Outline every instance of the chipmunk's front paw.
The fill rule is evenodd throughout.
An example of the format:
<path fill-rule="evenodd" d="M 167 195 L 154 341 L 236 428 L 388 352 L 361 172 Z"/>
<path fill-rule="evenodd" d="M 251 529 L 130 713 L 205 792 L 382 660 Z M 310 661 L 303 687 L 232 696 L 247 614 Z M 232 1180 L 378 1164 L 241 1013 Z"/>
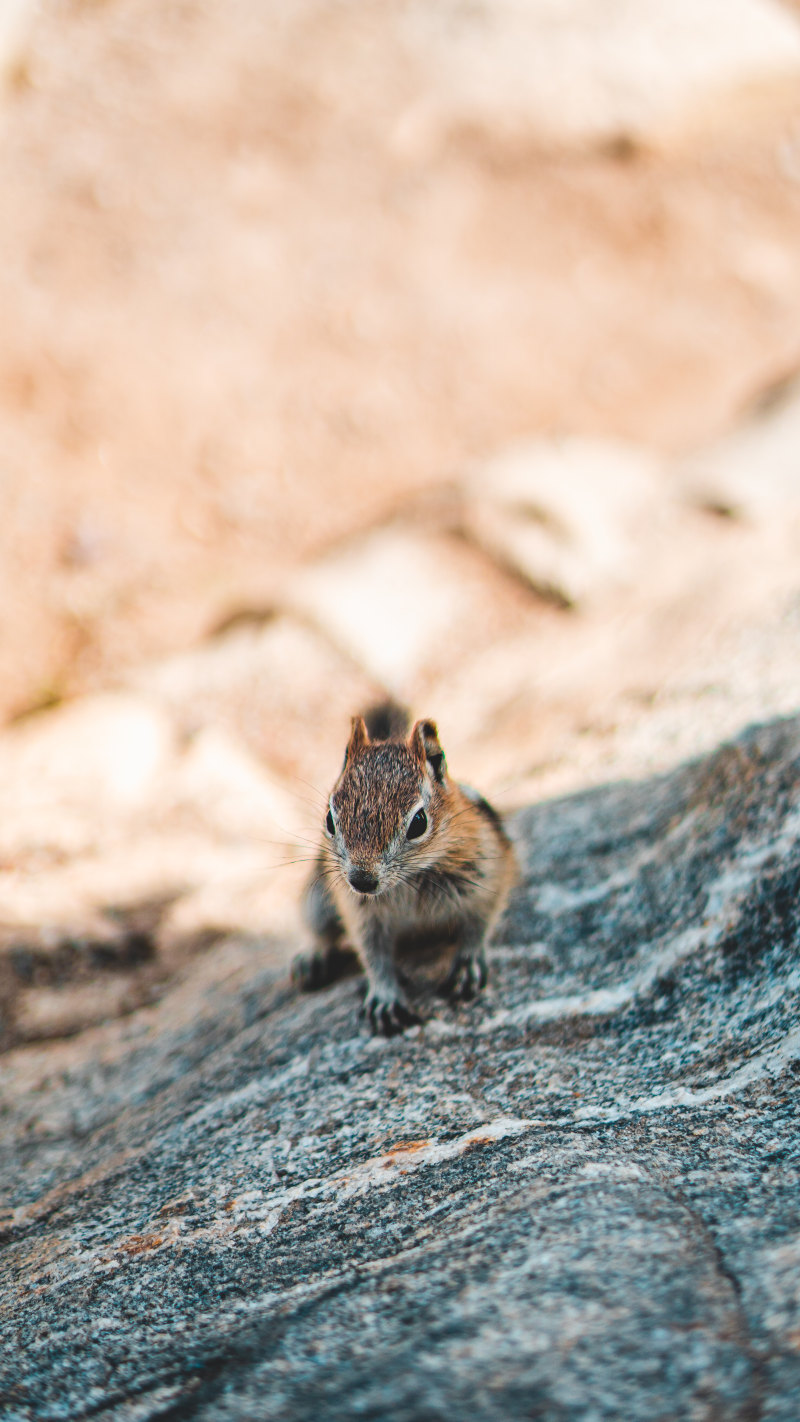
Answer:
<path fill-rule="evenodd" d="M 438 990 L 438 995 L 451 1000 L 470 1001 L 487 985 L 488 971 L 485 956 L 482 952 L 473 957 L 457 957 L 445 981 Z"/>
<path fill-rule="evenodd" d="M 371 990 L 365 998 L 360 1011 L 361 1018 L 367 1021 L 373 1035 L 382 1035 L 388 1038 L 403 1032 L 407 1027 L 418 1024 L 422 1019 L 400 998 L 388 999 Z"/>

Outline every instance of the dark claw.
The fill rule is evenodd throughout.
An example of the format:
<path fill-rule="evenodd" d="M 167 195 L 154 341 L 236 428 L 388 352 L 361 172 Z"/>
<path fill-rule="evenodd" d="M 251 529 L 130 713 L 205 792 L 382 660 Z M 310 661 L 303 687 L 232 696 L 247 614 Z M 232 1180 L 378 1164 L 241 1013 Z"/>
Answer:
<path fill-rule="evenodd" d="M 421 1020 L 409 1007 L 398 999 L 388 1002 L 369 993 L 364 1001 L 360 1010 L 360 1017 L 367 1020 L 373 1035 L 380 1035 L 389 1038 L 402 1033 L 407 1027 L 418 1024 Z"/>
<path fill-rule="evenodd" d="M 471 1001 L 487 984 L 488 973 L 485 955 L 482 953 L 473 958 L 456 959 L 447 978 L 438 990 L 438 995 L 451 1000 Z"/>

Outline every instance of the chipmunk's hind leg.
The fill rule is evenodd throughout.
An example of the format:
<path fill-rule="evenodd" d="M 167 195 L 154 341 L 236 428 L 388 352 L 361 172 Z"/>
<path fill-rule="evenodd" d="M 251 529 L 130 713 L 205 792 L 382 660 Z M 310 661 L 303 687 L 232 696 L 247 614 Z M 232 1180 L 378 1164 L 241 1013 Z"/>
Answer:
<path fill-rule="evenodd" d="M 341 978 L 353 975 L 362 971 L 358 955 L 348 945 L 340 943 L 329 943 L 316 946 L 308 952 L 296 955 L 291 966 L 291 979 L 293 984 L 302 991 L 309 992 L 321 990 Z"/>
<path fill-rule="evenodd" d="M 343 942 L 344 927 L 334 901 L 328 889 L 324 875 L 325 863 L 324 855 L 320 852 L 304 892 L 302 906 L 303 917 L 314 938 L 314 943 L 310 951 L 297 955 L 293 961 L 291 969 L 292 982 L 302 991 L 317 991 L 337 980 L 360 970 L 360 962 L 355 951 Z"/>

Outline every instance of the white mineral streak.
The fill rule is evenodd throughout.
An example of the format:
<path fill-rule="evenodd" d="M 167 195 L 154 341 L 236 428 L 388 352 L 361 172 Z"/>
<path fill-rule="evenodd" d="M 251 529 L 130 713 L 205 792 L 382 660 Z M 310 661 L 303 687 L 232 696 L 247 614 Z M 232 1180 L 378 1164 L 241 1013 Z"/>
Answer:
<path fill-rule="evenodd" d="M 750 890 L 766 861 L 776 856 L 781 858 L 792 849 L 800 837 L 800 805 L 788 814 L 780 835 L 747 849 L 719 875 L 709 888 L 705 913 L 702 922 L 671 939 L 667 946 L 659 950 L 654 944 L 645 945 L 640 951 L 641 969 L 615 985 L 579 993 L 535 1000 L 518 1008 L 499 1011 L 483 1022 L 478 1030 L 486 1034 L 508 1026 L 523 1026 L 529 1022 L 558 1020 L 578 1016 L 606 1015 L 623 1008 L 651 989 L 658 980 L 703 946 L 713 947 L 724 935 L 733 912 Z M 592 900 L 596 901 L 618 890 L 623 884 L 622 876 L 615 874 L 591 891 Z M 567 891 L 555 888 L 546 890 L 551 901 L 560 893 L 559 909 L 567 907 Z M 588 901 L 585 890 L 575 896 L 575 907 Z"/>
<path fill-rule="evenodd" d="M 522 1134 L 545 1122 L 517 1117 L 500 1117 L 452 1139 L 440 1140 L 434 1137 L 411 1142 L 402 1142 L 382 1155 L 370 1158 L 351 1169 L 328 1176 L 310 1178 L 284 1190 L 266 1193 L 252 1191 L 235 1201 L 234 1210 L 220 1221 L 224 1232 L 229 1232 L 241 1219 L 273 1228 L 285 1209 L 296 1201 L 307 1200 L 318 1202 L 333 1200 L 340 1203 L 392 1182 L 398 1177 L 458 1157 L 471 1148 Z"/>
<path fill-rule="evenodd" d="M 267 1235 L 274 1231 L 288 1207 L 299 1201 L 343 1203 L 374 1189 L 395 1183 L 398 1177 L 459 1157 L 471 1149 L 518 1136 L 546 1122 L 505 1116 L 475 1127 L 468 1132 L 452 1139 L 440 1140 L 434 1137 L 411 1142 L 402 1142 L 382 1155 L 371 1158 L 350 1169 L 325 1177 L 313 1177 L 285 1189 L 269 1192 L 252 1189 L 234 1196 L 210 1224 L 196 1229 L 182 1228 L 174 1220 L 166 1223 L 153 1219 L 142 1234 L 161 1238 L 155 1248 L 172 1247 L 180 1250 L 206 1243 L 233 1243 L 249 1231 Z M 63 1259 L 57 1278 L 50 1281 L 50 1287 L 59 1287 L 89 1270 L 94 1273 L 112 1272 L 122 1265 L 125 1241 L 105 1244 L 94 1250 L 73 1250 L 71 1257 Z M 226 1101 L 249 1099 L 253 1092 L 249 1089 L 231 1094 Z"/>
<path fill-rule="evenodd" d="M 628 860 L 624 866 L 596 883 L 580 887 L 561 884 L 542 884 L 536 895 L 536 908 L 545 914 L 557 914 L 573 911 L 608 898 L 612 895 L 633 885 L 642 870 L 650 864 L 657 863 L 663 855 L 665 845 L 671 841 L 684 840 L 690 835 L 697 815 L 688 812 L 676 829 L 653 843 L 648 844 Z M 535 855 L 528 849 L 531 862 L 535 863 Z"/>
<path fill-rule="evenodd" d="M 778 1076 L 791 1062 L 800 1059 L 800 1027 L 796 1027 L 775 1044 L 755 1056 L 731 1074 L 710 1086 L 698 1089 L 680 1086 L 669 1087 L 660 1092 L 609 1108 L 591 1106 L 577 1109 L 575 1119 L 581 1121 L 614 1121 L 636 1114 L 648 1114 L 677 1107 L 700 1107 L 724 1098 L 765 1078 Z"/>

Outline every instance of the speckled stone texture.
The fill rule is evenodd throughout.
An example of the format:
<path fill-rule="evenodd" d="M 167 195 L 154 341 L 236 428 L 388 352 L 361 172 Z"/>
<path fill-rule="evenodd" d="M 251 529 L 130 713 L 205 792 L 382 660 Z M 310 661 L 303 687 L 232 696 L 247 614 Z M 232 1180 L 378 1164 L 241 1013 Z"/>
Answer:
<path fill-rule="evenodd" d="M 26 1419 L 354 1419 L 616 1419 L 797 1422 L 800 1394 L 800 1191 L 798 1179 L 800 720 L 759 727 L 710 757 L 650 783 L 614 785 L 525 810 L 516 819 L 522 877 L 495 954 L 492 984 L 482 1000 L 387 1042 L 361 1036 L 355 1015 L 361 987 L 354 979 L 302 999 L 268 975 L 217 999 L 212 1013 L 135 1038 L 114 1061 L 92 1058 L 33 1098 L 4 1100 L 1 1413 L 4 1422 Z"/>

